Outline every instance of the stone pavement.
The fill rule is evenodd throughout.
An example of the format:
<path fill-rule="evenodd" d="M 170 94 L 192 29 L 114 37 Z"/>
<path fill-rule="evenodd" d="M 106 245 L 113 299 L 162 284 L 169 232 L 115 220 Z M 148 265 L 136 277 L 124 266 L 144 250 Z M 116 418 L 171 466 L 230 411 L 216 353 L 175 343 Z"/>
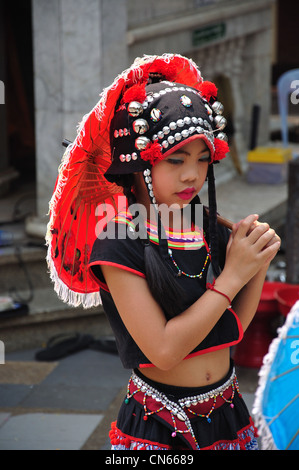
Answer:
<path fill-rule="evenodd" d="M 116 419 L 117 413 L 125 394 L 130 371 L 124 370 L 117 355 L 90 349 L 86 349 L 55 362 L 40 362 L 35 360 L 36 349 L 6 354 L 5 363 L 0 365 L 0 450 L 108 450 L 110 445 L 108 436 L 111 422 Z M 252 406 L 257 382 L 257 369 L 237 368 L 241 392 L 250 410 Z"/>

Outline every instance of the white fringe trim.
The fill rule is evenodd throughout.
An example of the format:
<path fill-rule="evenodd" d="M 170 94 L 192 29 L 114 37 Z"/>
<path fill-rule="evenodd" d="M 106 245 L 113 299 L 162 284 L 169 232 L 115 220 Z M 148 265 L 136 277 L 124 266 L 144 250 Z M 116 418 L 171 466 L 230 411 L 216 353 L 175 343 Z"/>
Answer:
<path fill-rule="evenodd" d="M 53 261 L 50 255 L 50 248 L 49 246 L 47 257 L 47 262 L 49 270 L 50 277 L 54 285 L 54 289 L 58 296 L 61 300 L 69 305 L 74 307 L 78 307 L 81 305 L 86 309 L 98 306 L 102 304 L 102 303 L 99 291 L 91 293 L 80 293 L 73 291 L 62 281 L 58 275 Z"/>
<path fill-rule="evenodd" d="M 289 330 L 293 324 L 299 322 L 299 300 L 293 307 L 288 315 L 287 314 L 286 320 L 283 326 L 277 330 L 278 336 L 271 342 L 268 353 L 263 357 L 263 364 L 259 372 L 259 380 L 258 387 L 255 394 L 255 399 L 252 410 L 252 413 L 254 417 L 255 424 L 261 437 L 261 442 L 262 450 L 278 450 L 276 446 L 270 429 L 264 417 L 262 408 L 264 392 L 270 372 L 272 364 L 276 356 L 280 342 L 286 338 Z"/>

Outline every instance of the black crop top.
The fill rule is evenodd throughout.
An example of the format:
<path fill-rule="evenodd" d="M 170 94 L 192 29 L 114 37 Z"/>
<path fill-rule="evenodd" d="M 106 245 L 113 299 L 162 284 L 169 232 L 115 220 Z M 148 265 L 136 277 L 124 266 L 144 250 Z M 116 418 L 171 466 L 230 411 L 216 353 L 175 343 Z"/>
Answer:
<path fill-rule="evenodd" d="M 119 356 L 125 368 L 148 367 L 153 366 L 137 345 L 126 328 L 117 310 L 102 273 L 101 265 L 112 265 L 129 271 L 145 278 L 145 272 L 143 252 L 144 248 L 140 239 L 134 237 L 135 228 L 132 217 L 129 213 L 124 212 L 117 215 L 106 227 L 106 231 L 109 235 L 102 239 L 96 239 L 92 251 L 89 264 L 92 273 L 99 284 L 103 307 L 115 336 Z M 168 246 L 172 251 L 173 259 L 182 271 L 189 274 L 197 274 L 201 272 L 207 257 L 207 244 L 208 235 L 204 238 L 202 231 L 178 233 L 166 231 Z M 227 309 L 206 337 L 186 358 L 228 347 L 238 343 L 242 339 L 243 333 L 241 323 L 232 309 Z M 207 265 L 202 278 L 192 278 L 182 275 L 176 279 L 186 293 L 182 312 L 190 306 L 206 291 L 206 283 Z M 220 244 L 220 266 L 224 267 L 226 246 L 229 236 L 229 231 L 218 225 Z M 151 242 L 157 250 L 157 227 L 146 222 L 146 227 Z"/>

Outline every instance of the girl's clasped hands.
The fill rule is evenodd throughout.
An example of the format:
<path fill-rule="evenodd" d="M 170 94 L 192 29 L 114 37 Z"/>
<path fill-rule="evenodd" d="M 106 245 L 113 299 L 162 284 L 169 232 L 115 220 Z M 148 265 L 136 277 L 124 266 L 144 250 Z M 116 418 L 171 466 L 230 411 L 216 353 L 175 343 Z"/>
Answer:
<path fill-rule="evenodd" d="M 266 223 L 258 222 L 259 215 L 253 214 L 233 225 L 231 236 L 227 248 L 227 257 L 224 270 L 229 271 L 231 277 L 232 276 L 239 279 L 237 280 L 244 285 L 262 269 L 267 270 L 271 261 L 272 261 L 279 250 L 281 245 L 281 239 L 271 227 Z"/>

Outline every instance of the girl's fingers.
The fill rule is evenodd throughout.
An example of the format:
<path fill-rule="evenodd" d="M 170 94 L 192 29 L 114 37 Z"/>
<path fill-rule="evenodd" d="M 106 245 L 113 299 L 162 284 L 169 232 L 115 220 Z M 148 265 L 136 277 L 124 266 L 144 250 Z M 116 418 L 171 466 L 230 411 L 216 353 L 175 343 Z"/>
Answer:
<path fill-rule="evenodd" d="M 268 224 L 266 223 L 258 223 L 250 233 L 248 236 L 249 241 L 254 244 L 265 234 L 271 230 Z M 274 231 L 273 230 L 272 236 L 274 235 Z"/>
<path fill-rule="evenodd" d="M 263 259 L 265 264 L 270 262 L 276 255 L 280 248 L 281 244 L 281 242 L 280 241 L 276 241 L 276 242 L 265 248 L 260 254 L 261 258 Z"/>
<path fill-rule="evenodd" d="M 263 233 L 261 228 L 259 229 L 260 234 L 259 233 L 253 234 L 256 237 L 252 237 L 251 240 L 258 251 L 262 250 L 275 236 L 275 231 L 272 229 L 268 229 L 267 231 L 266 227 Z"/>
<path fill-rule="evenodd" d="M 248 215 L 245 219 L 241 220 L 238 224 L 234 224 L 233 228 L 233 232 L 235 228 L 235 231 L 234 236 L 238 238 L 242 238 L 246 237 L 249 231 L 251 226 L 256 222 L 259 216 L 257 214 Z"/>
<path fill-rule="evenodd" d="M 279 242 L 281 245 L 281 240 L 279 236 L 275 233 L 275 234 L 271 240 L 269 241 L 265 247 L 266 248 L 272 245 L 277 242 Z"/>

